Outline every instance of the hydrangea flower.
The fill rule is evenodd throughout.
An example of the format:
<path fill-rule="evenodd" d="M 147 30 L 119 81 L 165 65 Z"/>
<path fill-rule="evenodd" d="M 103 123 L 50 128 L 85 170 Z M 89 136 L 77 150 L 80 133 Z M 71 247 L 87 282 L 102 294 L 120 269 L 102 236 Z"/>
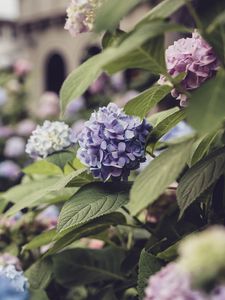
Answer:
<path fill-rule="evenodd" d="M 24 120 L 18 123 L 17 126 L 16 130 L 17 134 L 25 137 L 29 136 L 36 127 L 36 123 L 30 119 L 24 119 Z"/>
<path fill-rule="evenodd" d="M 12 161 L 8 160 L 6 160 L 0 163 L 0 177 L 5 178 L 12 179 L 10 180 L 15 180 L 19 177 L 21 172 L 20 168 L 17 164 Z"/>
<path fill-rule="evenodd" d="M 78 136 L 78 141 L 80 148 L 78 149 L 77 156 L 83 164 L 90 167 L 91 172 L 95 178 L 99 178 L 105 181 L 109 179 L 127 179 L 131 170 L 139 169 L 140 163 L 145 162 L 145 142 L 151 127 L 145 120 L 141 120 L 137 117 L 126 115 L 115 103 L 111 103 L 106 107 L 99 108 L 99 111 L 92 113 L 90 120 L 85 123 L 85 126 Z"/>
<path fill-rule="evenodd" d="M 14 288 L 19 292 L 25 292 L 28 286 L 28 281 L 25 277 L 22 271 L 17 271 L 14 265 L 7 265 L 5 266 L 0 266 L 0 278 L 5 278 L 9 280 L 13 288 Z"/>
<path fill-rule="evenodd" d="M 59 210 L 57 206 L 53 205 L 52 205 L 44 209 L 40 214 L 39 213 L 35 219 L 35 222 L 42 227 L 49 230 L 55 228 L 57 224 L 59 214 Z"/>
<path fill-rule="evenodd" d="M 21 77 L 25 76 L 32 70 L 32 66 L 30 62 L 28 60 L 21 58 L 19 59 L 18 59 L 15 63 L 13 67 L 14 67 L 14 71 L 17 76 Z"/>
<path fill-rule="evenodd" d="M 65 113 L 67 117 L 74 117 L 74 115 L 75 115 L 80 111 L 85 108 L 85 100 L 82 96 L 78 98 L 69 103 L 68 107 L 67 105 L 66 111 Z"/>
<path fill-rule="evenodd" d="M 166 52 L 166 59 L 167 71 L 173 78 L 184 72 L 187 74 L 181 83 L 181 85 L 186 91 L 193 90 L 199 87 L 200 85 L 213 76 L 214 76 L 219 66 L 219 62 L 211 46 L 195 31 L 190 38 L 183 38 L 175 41 L 173 45 L 169 46 Z M 176 89 L 173 89 L 171 93 L 173 97 L 177 98 L 180 102 L 181 106 L 187 106 L 187 96 L 178 92 Z M 166 84 L 166 78 L 162 75 L 158 83 L 161 84 Z"/>
<path fill-rule="evenodd" d="M 215 226 L 203 232 L 193 234 L 185 238 L 179 245 L 179 258 L 173 263 L 168 264 L 157 273 L 150 277 L 148 285 L 146 289 L 146 296 L 145 300 L 217 300 L 221 300 L 225 299 L 225 286 L 224 282 L 225 258 L 225 229 L 221 226 Z M 203 290 L 206 286 L 210 287 L 213 283 L 213 289 L 207 292 Z"/>
<path fill-rule="evenodd" d="M 220 226 L 215 226 L 207 230 L 199 233 L 193 234 L 187 237 L 180 243 L 179 250 L 180 255 L 179 262 L 183 269 L 188 271 L 191 275 L 195 284 L 200 285 L 207 283 L 221 275 L 221 276 L 225 274 L 225 231 L 224 227 Z"/>
<path fill-rule="evenodd" d="M 9 126 L 0 126 L 0 139 L 3 139 L 8 138 L 14 134 L 14 132 L 13 128 L 12 128 Z"/>
<path fill-rule="evenodd" d="M 6 90 L 0 87 L 0 107 L 4 105 L 7 101 L 7 94 Z"/>
<path fill-rule="evenodd" d="M 4 150 L 4 154 L 6 157 L 13 158 L 18 157 L 24 154 L 25 150 L 25 142 L 23 138 L 19 137 L 10 137 L 6 142 Z"/>
<path fill-rule="evenodd" d="M 37 116 L 39 118 L 43 120 L 44 119 L 50 118 L 50 119 L 54 118 L 58 116 L 60 112 L 60 102 L 59 98 L 57 94 L 53 92 L 47 91 L 41 97 L 36 110 L 35 113 Z"/>
<path fill-rule="evenodd" d="M 60 151 L 72 145 L 73 141 L 72 132 L 71 128 L 66 124 L 64 122 L 60 122 L 56 121 L 56 122 L 45 121 L 42 126 L 38 126 L 33 132 L 28 141 L 26 147 L 26 153 L 30 155 L 33 158 L 41 157 L 46 158 L 48 155 L 58 151 Z"/>
<path fill-rule="evenodd" d="M 212 291 L 207 294 L 202 290 L 197 290 L 192 287 L 192 278 L 190 274 L 186 272 L 180 267 L 178 263 L 169 263 L 166 267 L 162 268 L 159 272 L 154 275 L 150 277 L 147 287 L 145 291 L 145 296 L 144 300 L 225 300 L 225 285 L 219 285 L 215 287 Z"/>
<path fill-rule="evenodd" d="M 104 0 L 72 0 L 70 5 L 67 10 L 67 20 L 65 25 L 65 29 L 69 30 L 70 34 L 75 37 L 79 34 L 82 33 L 92 31 L 97 9 L 102 5 L 103 1 Z"/>
<path fill-rule="evenodd" d="M 29 299 L 29 295 L 27 290 L 22 292 L 17 290 L 14 286 L 9 278 L 4 277 L 0 275 L 0 299 L 5 300 L 27 300 Z"/>
<path fill-rule="evenodd" d="M 205 296 L 199 291 L 191 289 L 191 285 L 190 278 L 188 274 L 182 271 L 176 263 L 169 263 L 166 267 L 162 268 L 159 272 L 154 275 L 150 277 L 146 291 L 145 289 L 146 296 L 143 300 L 206 300 Z"/>

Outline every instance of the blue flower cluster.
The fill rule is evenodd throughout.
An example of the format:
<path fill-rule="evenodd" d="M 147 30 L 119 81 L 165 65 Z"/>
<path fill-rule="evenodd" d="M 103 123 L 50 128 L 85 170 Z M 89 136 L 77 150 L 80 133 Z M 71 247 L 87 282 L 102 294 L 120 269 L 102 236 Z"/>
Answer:
<path fill-rule="evenodd" d="M 92 113 L 90 120 L 86 122 L 84 128 L 78 136 L 78 142 L 80 146 L 77 153 L 77 157 L 81 160 L 82 163 L 89 167 L 94 177 L 105 181 L 109 179 L 116 180 L 127 180 L 131 170 L 139 169 L 140 163 L 145 162 L 145 145 L 146 139 L 152 127 L 145 120 L 141 120 L 137 117 L 126 115 L 115 103 L 111 103 L 106 107 L 99 108 L 99 111 Z"/>
<path fill-rule="evenodd" d="M 27 278 L 23 276 L 23 271 L 17 271 L 14 265 L 8 265 L 4 266 L 0 266 L 0 281 L 8 281 L 7 287 L 8 285 L 8 290 L 14 290 L 18 292 L 16 293 L 25 293 L 27 289 L 28 285 Z M 2 297 L 0 297 L 0 299 L 4 299 L 6 298 Z"/>

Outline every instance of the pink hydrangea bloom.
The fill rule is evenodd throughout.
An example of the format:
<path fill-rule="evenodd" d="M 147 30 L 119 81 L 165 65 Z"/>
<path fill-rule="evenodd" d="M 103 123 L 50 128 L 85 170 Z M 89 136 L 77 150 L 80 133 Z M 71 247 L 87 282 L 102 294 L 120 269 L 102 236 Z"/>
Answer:
<path fill-rule="evenodd" d="M 0 139 L 8 138 L 9 137 L 13 135 L 14 134 L 14 130 L 9 126 L 0 126 Z"/>
<path fill-rule="evenodd" d="M 26 137 L 31 135 L 32 131 L 34 131 L 36 127 L 37 126 L 35 122 L 30 119 L 24 119 L 24 120 L 18 123 L 17 126 L 16 131 L 18 135 L 24 136 Z"/>
<path fill-rule="evenodd" d="M 36 113 L 37 116 L 41 119 L 53 118 L 58 116 L 60 112 L 60 103 L 58 95 L 56 93 L 47 91 L 41 96 Z"/>
<path fill-rule="evenodd" d="M 225 300 L 225 285 L 219 285 L 215 287 L 212 291 L 207 294 L 203 291 L 198 290 L 191 288 L 191 276 L 186 272 L 176 263 L 169 263 L 166 267 L 162 268 L 159 272 L 154 275 L 150 277 L 147 287 L 145 291 L 146 296 L 145 296 L 144 300 Z"/>
<path fill-rule="evenodd" d="M 4 155 L 7 157 L 12 158 L 18 157 L 24 154 L 25 154 L 25 142 L 23 138 L 19 137 L 12 137 L 8 139 L 5 145 L 4 151 Z"/>
<path fill-rule="evenodd" d="M 196 89 L 203 83 L 210 78 L 214 76 L 219 67 L 219 62 L 211 46 L 195 31 L 190 38 L 183 38 L 175 41 L 173 45 L 169 46 L 166 52 L 166 59 L 167 71 L 173 78 L 184 72 L 187 74 L 181 83 L 182 87 L 187 91 Z M 187 96 L 178 92 L 177 90 L 173 89 L 171 93 L 174 98 L 180 100 L 180 106 L 187 106 Z M 162 75 L 157 83 L 162 84 L 166 84 L 166 78 Z"/>
<path fill-rule="evenodd" d="M 146 295 L 144 300 L 208 300 L 203 293 L 195 290 L 191 289 L 190 277 L 181 269 L 180 269 L 176 263 L 169 263 L 166 267 L 162 268 L 159 272 L 154 275 L 150 277 L 148 285 L 145 291 Z"/>
<path fill-rule="evenodd" d="M 102 4 L 103 0 L 72 0 L 70 5 L 67 10 L 67 20 L 65 25 L 65 29 L 69 31 L 72 36 L 75 37 L 79 34 L 82 33 L 92 31 L 94 22 L 95 21 L 96 11 L 99 7 Z"/>
<path fill-rule="evenodd" d="M 14 71 L 17 76 L 22 77 L 20 76 L 25 76 L 32 70 L 32 66 L 31 64 L 28 60 L 21 58 L 17 60 L 14 65 Z"/>

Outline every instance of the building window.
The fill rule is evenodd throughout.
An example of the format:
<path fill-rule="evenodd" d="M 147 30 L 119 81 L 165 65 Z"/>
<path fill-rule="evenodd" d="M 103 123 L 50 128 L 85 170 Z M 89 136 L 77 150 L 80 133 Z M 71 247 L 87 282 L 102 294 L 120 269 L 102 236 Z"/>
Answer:
<path fill-rule="evenodd" d="M 62 55 L 58 53 L 51 53 L 47 58 L 46 62 L 45 79 L 45 90 L 47 91 L 51 91 L 57 93 L 58 95 L 63 82 L 65 79 L 67 71 L 66 70 L 66 66 L 65 61 Z"/>

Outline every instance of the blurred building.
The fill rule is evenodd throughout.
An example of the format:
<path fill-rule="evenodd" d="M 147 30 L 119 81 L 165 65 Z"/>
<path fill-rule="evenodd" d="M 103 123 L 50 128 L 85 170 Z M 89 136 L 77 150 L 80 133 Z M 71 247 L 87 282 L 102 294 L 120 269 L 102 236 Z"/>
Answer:
<path fill-rule="evenodd" d="M 68 73 L 72 71 L 79 63 L 84 54 L 84 50 L 91 41 L 96 41 L 96 36 L 93 34 L 85 34 L 81 35 L 75 39 L 71 37 L 69 33 L 64 28 L 66 13 L 66 8 L 71 0 L 0 0 L 0 11 L 2 5 L 8 1 L 14 1 L 13 7 L 18 10 L 16 14 L 14 10 L 13 16 L 2 17 L 0 12 L 0 67 L 10 67 L 19 58 L 24 58 L 30 61 L 33 66 L 30 83 L 30 94 L 32 99 L 36 101 L 44 91 L 53 91 L 58 93 L 62 83 Z M 136 20 L 142 16 L 144 7 L 138 11 L 134 11 L 129 18 L 122 22 L 123 29 L 128 29 Z"/>
<path fill-rule="evenodd" d="M 45 91 L 53 91 L 58 93 L 61 85 L 67 74 L 73 70 L 80 62 L 82 51 L 92 39 L 91 34 L 80 35 L 76 40 L 72 39 L 68 31 L 64 30 L 66 8 L 69 1 L 61 0 L 18 0 L 18 15 L 2 17 L 0 13 L 0 67 L 5 68 L 9 67 L 19 58 L 23 58 L 29 60 L 33 66 L 33 70 L 31 74 L 30 87 L 31 97 L 36 100 Z M 2 4 L 0 2 L 0 10 Z"/>

